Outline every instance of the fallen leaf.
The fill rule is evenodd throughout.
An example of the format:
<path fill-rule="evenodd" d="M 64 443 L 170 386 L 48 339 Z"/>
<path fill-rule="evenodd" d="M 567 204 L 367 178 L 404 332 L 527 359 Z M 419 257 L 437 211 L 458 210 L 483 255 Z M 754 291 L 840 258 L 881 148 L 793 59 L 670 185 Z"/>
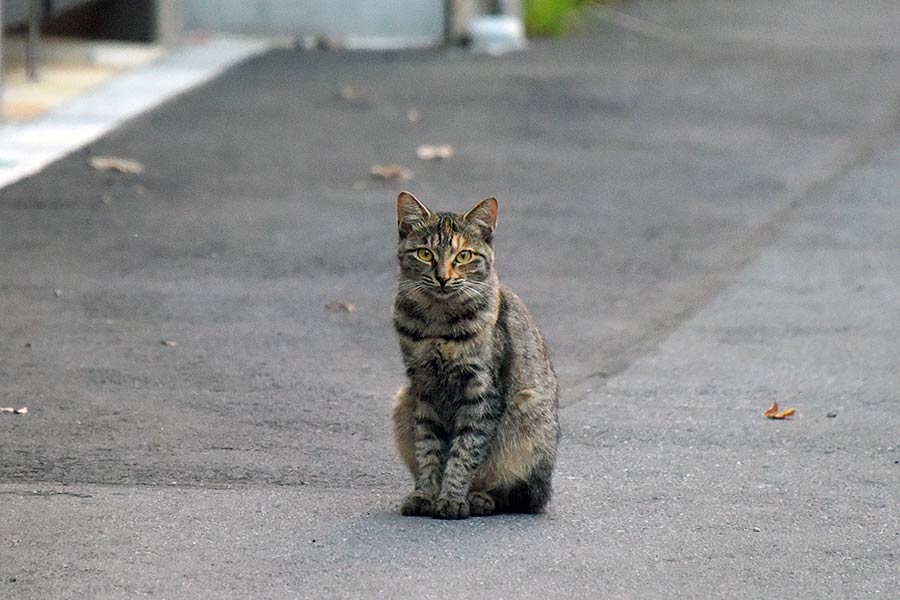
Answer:
<path fill-rule="evenodd" d="M 0 413 L 24 414 L 28 414 L 28 408 L 26 407 L 19 408 L 5 407 L 0 407 Z"/>
<path fill-rule="evenodd" d="M 344 100 L 357 100 L 362 98 L 362 96 L 358 89 L 351 85 L 347 84 L 339 87 L 337 91 L 337 96 Z"/>
<path fill-rule="evenodd" d="M 372 166 L 370 170 L 371 175 L 378 177 L 386 181 L 391 180 L 407 181 L 413 178 L 413 172 L 407 168 L 395 163 L 391 163 L 389 164 Z"/>
<path fill-rule="evenodd" d="M 100 171 L 117 171 L 122 173 L 135 174 L 141 174 L 145 172 L 145 168 L 143 164 L 135 160 L 120 157 L 104 156 L 96 156 L 90 158 L 90 166 L 94 169 Z"/>
<path fill-rule="evenodd" d="M 452 146 L 448 145 L 419 145 L 416 149 L 416 153 L 419 159 L 424 160 L 447 159 L 452 157 L 454 153 Z"/>
<path fill-rule="evenodd" d="M 778 402 L 773 402 L 773 404 L 765 411 L 764 416 L 770 419 L 785 419 L 795 414 L 796 410 L 792 408 L 786 409 L 779 412 Z"/>
<path fill-rule="evenodd" d="M 351 313 L 356 311 L 356 307 L 352 303 L 339 301 L 329 303 L 324 307 L 328 310 L 335 312 L 342 312 Z"/>
<path fill-rule="evenodd" d="M 163 346 L 171 347 L 175 347 L 179 344 L 176 341 L 172 340 L 166 340 L 164 339 L 160 341 Z"/>

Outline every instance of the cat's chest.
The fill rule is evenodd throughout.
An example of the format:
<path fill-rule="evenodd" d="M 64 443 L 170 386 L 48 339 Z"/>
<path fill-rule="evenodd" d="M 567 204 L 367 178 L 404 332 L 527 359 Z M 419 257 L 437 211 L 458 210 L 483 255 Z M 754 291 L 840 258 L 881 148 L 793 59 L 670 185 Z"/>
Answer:
<path fill-rule="evenodd" d="M 405 351 L 410 377 L 426 388 L 439 388 L 454 389 L 465 385 L 472 366 L 484 364 L 484 346 L 472 340 L 457 341 L 432 338 L 419 341 L 406 347 Z"/>
<path fill-rule="evenodd" d="M 429 338 L 416 342 L 410 349 L 415 362 L 421 365 L 427 365 L 430 371 L 437 375 L 443 373 L 452 373 L 460 364 L 465 362 L 476 354 L 476 350 L 473 344 L 438 338 Z"/>

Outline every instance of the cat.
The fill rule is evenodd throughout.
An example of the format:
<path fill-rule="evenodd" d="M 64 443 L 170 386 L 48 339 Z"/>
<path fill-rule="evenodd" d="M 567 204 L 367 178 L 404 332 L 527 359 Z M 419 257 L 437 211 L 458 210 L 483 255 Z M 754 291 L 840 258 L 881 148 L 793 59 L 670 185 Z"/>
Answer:
<path fill-rule="evenodd" d="M 511 290 L 500 284 L 494 269 L 493 241 L 499 207 L 495 197 L 483 200 L 463 215 L 432 212 L 408 192 L 401 192 L 397 199 L 399 277 L 393 317 L 409 382 L 395 395 L 392 415 L 395 438 L 400 455 L 414 477 L 414 490 L 401 502 L 402 515 L 457 519 L 505 512 L 540 513 L 551 497 L 551 482 L 559 437 L 558 410 L 558 383 L 543 337 L 525 305 Z"/>

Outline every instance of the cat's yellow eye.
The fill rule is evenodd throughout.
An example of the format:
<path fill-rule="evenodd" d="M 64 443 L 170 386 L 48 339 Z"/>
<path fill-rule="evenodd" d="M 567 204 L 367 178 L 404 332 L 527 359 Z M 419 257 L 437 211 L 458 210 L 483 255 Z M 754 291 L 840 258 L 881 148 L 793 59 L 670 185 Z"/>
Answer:
<path fill-rule="evenodd" d="M 430 250 L 423 248 L 417 249 L 416 255 L 418 259 L 424 262 L 430 262 L 433 258 L 433 254 Z"/>
<path fill-rule="evenodd" d="M 462 250 L 456 255 L 455 262 L 458 264 L 464 264 L 472 261 L 474 257 L 473 252 L 469 250 Z"/>

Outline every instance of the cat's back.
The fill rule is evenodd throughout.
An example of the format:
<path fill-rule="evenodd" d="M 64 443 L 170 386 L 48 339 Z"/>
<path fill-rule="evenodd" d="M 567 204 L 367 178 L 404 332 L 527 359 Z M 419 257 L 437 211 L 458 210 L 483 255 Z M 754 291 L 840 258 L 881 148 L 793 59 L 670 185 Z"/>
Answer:
<path fill-rule="evenodd" d="M 506 285 L 500 284 L 500 312 L 498 324 L 507 339 L 509 368 L 507 385 L 512 394 L 525 389 L 547 391 L 555 397 L 558 392 L 558 383 L 544 338 L 533 315 L 519 296 Z"/>

